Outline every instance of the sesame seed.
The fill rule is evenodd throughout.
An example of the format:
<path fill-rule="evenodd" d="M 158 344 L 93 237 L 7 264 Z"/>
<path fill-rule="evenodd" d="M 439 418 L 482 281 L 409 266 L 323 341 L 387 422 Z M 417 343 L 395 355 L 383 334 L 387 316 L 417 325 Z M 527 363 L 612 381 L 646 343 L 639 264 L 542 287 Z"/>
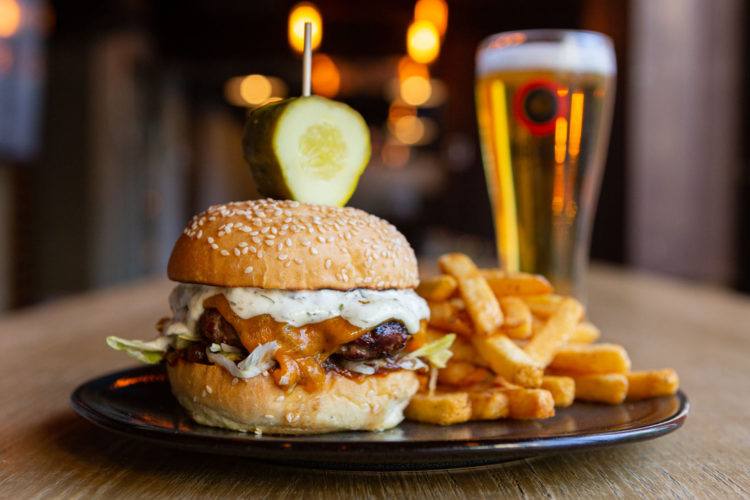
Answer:
<path fill-rule="evenodd" d="M 214 243 L 211 244 L 212 249 L 216 250 L 220 248 L 219 247 L 218 244 Z"/>
<path fill-rule="evenodd" d="M 330 269 L 332 265 L 332 261 L 329 257 L 329 259 L 326 259 L 325 263 L 325 267 L 326 269 Z"/>
<path fill-rule="evenodd" d="M 222 249 L 220 252 L 221 255 L 225 256 L 229 256 L 231 254 L 226 249 Z"/>
<path fill-rule="evenodd" d="M 242 250 L 242 254 L 245 255 L 248 253 L 249 249 L 248 247 L 244 247 Z"/>
<path fill-rule="evenodd" d="M 241 254 L 241 252 L 239 248 L 235 248 L 233 252 L 236 256 L 240 256 Z"/>
<path fill-rule="evenodd" d="M 254 246 L 250 246 L 249 248 L 250 252 L 255 253 L 257 253 L 257 248 Z"/>
<path fill-rule="evenodd" d="M 289 247 L 293 246 L 292 245 L 292 240 L 289 238 L 287 238 L 286 241 L 286 245 Z"/>
<path fill-rule="evenodd" d="M 197 234 L 197 238 L 200 239 L 202 238 L 203 232 L 202 230 L 199 230 Z"/>
<path fill-rule="evenodd" d="M 310 249 L 310 253 L 313 255 L 318 255 L 319 251 L 314 247 L 311 247 Z"/>
<path fill-rule="evenodd" d="M 269 240 L 271 239 L 267 240 L 266 239 L 265 244 L 268 246 L 273 246 L 274 244 L 274 240 Z"/>
<path fill-rule="evenodd" d="M 284 254 L 280 254 L 278 257 L 279 260 L 282 261 L 286 260 L 288 257 L 288 255 Z"/>
<path fill-rule="evenodd" d="M 245 274 L 251 274 L 253 272 L 254 268 L 251 266 L 249 266 L 245 268 L 244 271 Z"/>
<path fill-rule="evenodd" d="M 209 236 L 207 239 L 207 242 L 210 244 L 214 242 L 214 238 Z"/>
<path fill-rule="evenodd" d="M 243 248 L 248 246 L 248 243 L 243 241 L 238 244 L 239 247 Z"/>
<path fill-rule="evenodd" d="M 223 237 L 225 235 L 224 231 L 219 231 L 218 234 L 219 237 Z"/>
<path fill-rule="evenodd" d="M 318 236 L 317 238 L 319 242 L 324 243 L 326 242 L 326 239 L 322 236 Z"/>

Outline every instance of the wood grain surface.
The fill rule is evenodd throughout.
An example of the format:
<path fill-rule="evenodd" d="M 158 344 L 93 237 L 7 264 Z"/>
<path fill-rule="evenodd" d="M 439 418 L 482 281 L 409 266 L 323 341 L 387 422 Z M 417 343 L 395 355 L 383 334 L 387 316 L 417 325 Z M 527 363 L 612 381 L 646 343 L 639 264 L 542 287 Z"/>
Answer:
<path fill-rule="evenodd" d="M 131 365 L 129 358 L 104 346 L 105 335 L 150 338 L 156 320 L 168 312 L 166 298 L 171 285 L 163 280 L 148 281 L 37 307 L 0 319 L 0 498 L 60 497 L 241 497 L 336 498 L 393 497 L 426 498 L 445 497 L 708 497 L 719 498 L 750 497 L 750 300 L 718 290 L 598 267 L 591 275 L 589 316 L 603 329 L 605 339 L 622 343 L 632 355 L 635 368 L 676 367 L 693 407 L 684 428 L 657 440 L 592 451 L 572 453 L 477 470 L 397 473 L 353 473 L 302 470 L 271 466 L 239 458 L 194 454 L 161 448 L 102 431 L 75 415 L 67 400 L 72 390 L 84 380 Z"/>

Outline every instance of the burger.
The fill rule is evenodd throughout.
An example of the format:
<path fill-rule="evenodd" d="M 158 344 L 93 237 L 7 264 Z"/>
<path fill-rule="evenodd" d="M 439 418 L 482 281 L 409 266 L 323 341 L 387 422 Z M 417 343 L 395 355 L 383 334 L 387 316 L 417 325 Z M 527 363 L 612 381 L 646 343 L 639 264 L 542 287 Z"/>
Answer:
<path fill-rule="evenodd" d="M 425 342 L 425 326 L 429 313 L 428 304 L 413 291 L 419 282 L 415 254 L 401 232 L 385 221 L 360 210 L 268 199 L 216 205 L 194 217 L 176 243 L 168 264 L 168 277 L 178 283 L 169 297 L 172 316 L 158 322 L 159 337 L 149 342 L 108 337 L 108 344 L 148 363 L 164 363 L 173 394 L 197 423 L 241 431 L 278 434 L 306 434 L 350 430 L 384 430 L 398 425 L 403 418 L 403 410 L 420 385 L 419 374 L 450 354 L 444 338 L 434 343 Z"/>

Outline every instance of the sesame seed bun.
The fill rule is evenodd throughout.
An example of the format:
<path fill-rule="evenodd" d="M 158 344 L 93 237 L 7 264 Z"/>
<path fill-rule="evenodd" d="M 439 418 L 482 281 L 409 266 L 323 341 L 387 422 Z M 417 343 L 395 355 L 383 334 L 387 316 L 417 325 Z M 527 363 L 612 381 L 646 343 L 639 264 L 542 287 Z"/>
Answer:
<path fill-rule="evenodd" d="M 385 430 L 396 426 L 402 421 L 404 408 L 418 389 L 418 379 L 413 372 L 402 370 L 380 375 L 368 376 L 358 382 L 332 372 L 328 374 L 323 390 L 311 393 L 298 386 L 288 393 L 278 387 L 271 376 L 263 375 L 245 380 L 236 379 L 220 366 L 191 363 L 180 360 L 174 365 L 166 365 L 173 393 L 181 405 L 187 409 L 193 419 L 200 424 L 243 431 L 277 434 L 311 434 L 350 430 Z"/>
<path fill-rule="evenodd" d="M 356 288 L 384 289 L 393 288 L 415 288 L 418 283 L 418 269 L 414 252 L 402 234 L 388 222 L 358 209 L 323 206 L 296 202 L 265 199 L 230 203 L 213 206 L 193 218 L 175 245 L 168 266 L 168 277 L 176 281 L 228 287 L 254 287 L 272 289 L 303 290 L 329 289 L 344 290 Z"/>

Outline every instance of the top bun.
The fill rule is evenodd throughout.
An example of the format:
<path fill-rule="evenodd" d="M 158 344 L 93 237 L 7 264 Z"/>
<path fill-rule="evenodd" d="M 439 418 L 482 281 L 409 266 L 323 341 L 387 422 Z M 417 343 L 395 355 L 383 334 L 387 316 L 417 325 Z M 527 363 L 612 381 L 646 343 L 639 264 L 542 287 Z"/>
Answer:
<path fill-rule="evenodd" d="M 316 205 L 298 202 L 264 199 L 216 205 L 193 217 L 174 247 L 168 266 L 168 277 L 176 281 L 228 287 L 253 287 L 271 289 L 302 290 L 367 288 L 371 289 L 414 288 L 418 283 L 418 270 L 415 254 L 403 235 L 388 222 L 358 209 Z"/>

